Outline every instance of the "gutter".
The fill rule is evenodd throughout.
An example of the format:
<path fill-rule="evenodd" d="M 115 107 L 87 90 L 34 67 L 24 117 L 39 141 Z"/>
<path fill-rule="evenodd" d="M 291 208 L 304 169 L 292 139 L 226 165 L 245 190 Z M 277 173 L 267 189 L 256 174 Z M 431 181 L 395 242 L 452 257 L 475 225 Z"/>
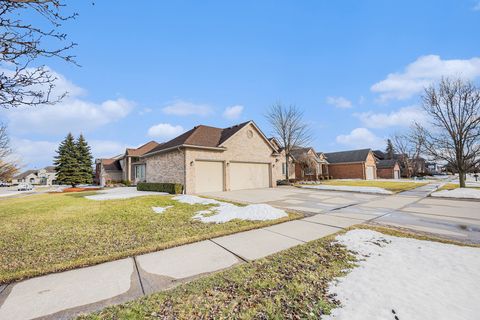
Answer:
<path fill-rule="evenodd" d="M 144 158 L 152 156 L 161 153 L 167 152 L 176 149 L 180 150 L 180 148 L 187 148 L 202 149 L 216 151 L 224 151 L 228 149 L 224 147 L 215 147 L 199 146 L 195 145 L 181 144 L 183 145 L 179 145 L 149 153 L 143 155 L 139 158 Z"/>

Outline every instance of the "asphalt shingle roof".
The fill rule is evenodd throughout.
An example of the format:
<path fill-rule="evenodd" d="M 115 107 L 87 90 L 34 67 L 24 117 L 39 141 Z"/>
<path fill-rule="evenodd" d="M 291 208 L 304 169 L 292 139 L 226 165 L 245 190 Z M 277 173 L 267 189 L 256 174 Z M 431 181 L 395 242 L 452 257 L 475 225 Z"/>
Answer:
<path fill-rule="evenodd" d="M 368 155 L 371 150 L 372 149 L 360 149 L 358 150 L 353 150 L 337 152 L 329 153 L 324 153 L 324 154 L 326 158 L 329 163 L 340 163 L 357 162 L 361 162 L 366 161 Z"/>
<path fill-rule="evenodd" d="M 389 160 L 378 160 L 376 165 L 378 169 L 381 169 L 394 168 L 397 161 L 393 159 Z"/>

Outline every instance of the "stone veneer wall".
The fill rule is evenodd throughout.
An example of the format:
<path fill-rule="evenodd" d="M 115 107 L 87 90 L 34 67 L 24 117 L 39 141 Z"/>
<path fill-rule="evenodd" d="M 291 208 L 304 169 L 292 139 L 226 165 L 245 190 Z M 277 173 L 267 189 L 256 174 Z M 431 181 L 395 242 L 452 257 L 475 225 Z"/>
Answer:
<path fill-rule="evenodd" d="M 185 157 L 184 150 L 171 150 L 173 151 L 158 154 L 145 158 L 146 168 L 146 182 L 165 183 L 179 183 L 185 185 Z"/>

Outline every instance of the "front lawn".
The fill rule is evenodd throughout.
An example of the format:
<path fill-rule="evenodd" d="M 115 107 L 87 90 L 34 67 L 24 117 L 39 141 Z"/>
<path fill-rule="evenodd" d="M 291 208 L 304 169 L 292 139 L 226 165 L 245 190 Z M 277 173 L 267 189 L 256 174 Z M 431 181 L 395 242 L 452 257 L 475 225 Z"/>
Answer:
<path fill-rule="evenodd" d="M 334 308 L 340 306 L 335 296 L 330 295 L 328 289 L 334 278 L 345 276 L 357 263 L 355 257 L 344 247 L 334 242 L 334 235 L 289 249 L 262 259 L 202 278 L 167 291 L 161 292 L 120 305 L 107 308 L 100 312 L 79 317 L 84 320 L 117 319 L 272 319 L 319 319 L 321 315 L 328 314 Z M 452 243 L 446 240 L 441 240 L 385 228 L 367 227 L 389 235 Z M 376 292 L 374 287 L 369 291 Z"/>
<path fill-rule="evenodd" d="M 457 183 L 447 183 L 437 190 L 437 191 L 450 190 L 458 189 L 459 188 L 459 184 Z M 468 186 L 467 184 L 467 188 L 479 189 L 480 191 L 480 187 L 476 187 Z"/>
<path fill-rule="evenodd" d="M 95 192 L 84 192 L 73 194 L 44 194 L 12 199 L 0 200 L 0 283 L 7 283 L 15 280 L 117 259 L 245 230 L 265 226 L 299 217 L 299 214 L 291 214 L 287 217 L 273 221 L 249 221 L 235 220 L 221 224 L 205 223 L 192 219 L 196 212 L 211 207 L 211 205 L 191 205 L 172 200 L 170 196 L 148 196 L 129 199 L 101 201 L 87 200 L 84 196 Z M 152 207 L 165 207 L 174 206 L 160 214 L 153 212 Z"/>
<path fill-rule="evenodd" d="M 382 188 L 389 191 L 396 193 L 413 189 L 429 184 L 424 182 L 421 183 L 417 182 L 411 182 L 401 181 L 397 182 L 393 181 L 371 180 L 345 180 L 340 179 L 336 180 L 328 180 L 318 183 L 323 185 L 342 186 L 367 187 L 373 187 Z"/>

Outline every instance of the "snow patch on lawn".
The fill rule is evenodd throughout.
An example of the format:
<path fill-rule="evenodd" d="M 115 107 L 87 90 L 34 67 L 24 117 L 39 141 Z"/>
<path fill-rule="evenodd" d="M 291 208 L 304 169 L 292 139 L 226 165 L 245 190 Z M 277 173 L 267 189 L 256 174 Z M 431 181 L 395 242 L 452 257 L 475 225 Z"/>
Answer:
<path fill-rule="evenodd" d="M 174 206 L 168 206 L 164 207 L 152 207 L 152 210 L 156 213 L 162 213 L 166 210 L 173 207 Z"/>
<path fill-rule="evenodd" d="M 478 287 L 480 283 L 480 248 L 464 247 L 427 241 L 389 236 L 370 230 L 354 230 L 336 237 L 337 242 L 344 245 L 358 257 L 358 266 L 344 277 L 337 280 L 330 286 L 329 293 L 335 294 L 342 306 L 333 310 L 331 315 L 321 319 L 343 319 L 347 320 L 362 319 L 394 319 L 395 315 L 400 319 L 416 320 L 459 319 L 478 319 L 480 308 L 478 301 Z"/>
<path fill-rule="evenodd" d="M 458 189 L 448 190 L 444 190 L 432 193 L 431 196 L 434 197 L 454 198 L 471 199 L 480 199 L 480 190 L 476 189 L 466 188 L 456 188 Z"/>
<path fill-rule="evenodd" d="M 224 223 L 235 219 L 255 221 L 260 221 L 273 220 L 288 216 L 288 215 L 284 210 L 278 209 L 266 204 L 254 204 L 241 207 L 230 203 L 188 195 L 180 195 L 171 199 L 184 203 L 191 204 L 216 205 L 216 206 L 209 209 L 196 212 L 196 215 L 192 218 L 207 223 Z"/>
<path fill-rule="evenodd" d="M 119 187 L 117 188 L 105 189 L 101 191 L 97 194 L 84 197 L 91 200 L 96 200 L 100 201 L 107 200 L 121 199 L 125 199 L 142 196 L 155 195 L 168 195 L 168 193 L 161 192 L 157 192 L 139 191 L 134 187 Z"/>
<path fill-rule="evenodd" d="M 390 191 L 382 188 L 377 187 L 373 187 L 351 186 L 345 186 L 323 185 L 302 185 L 301 188 L 314 189 L 322 190 L 345 191 L 364 193 L 368 193 L 381 194 L 390 195 L 394 193 Z"/>

